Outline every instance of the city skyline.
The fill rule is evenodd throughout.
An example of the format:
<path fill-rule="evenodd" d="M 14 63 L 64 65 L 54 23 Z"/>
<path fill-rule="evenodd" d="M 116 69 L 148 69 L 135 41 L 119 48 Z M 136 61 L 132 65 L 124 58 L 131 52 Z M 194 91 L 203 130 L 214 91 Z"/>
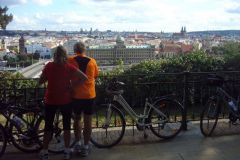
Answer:
<path fill-rule="evenodd" d="M 10 14 L 11 12 L 14 16 L 13 23 L 12 21 L 6 29 L 13 30 L 44 30 L 42 29 L 61 31 L 61 30 L 72 31 L 79 31 L 81 28 L 90 30 L 90 28 L 102 30 L 127 31 L 135 31 L 158 32 L 162 31 L 167 32 L 178 32 L 182 26 L 187 26 L 187 31 L 220 30 L 240 30 L 240 0 L 224 0 L 220 1 L 214 0 L 170 0 L 172 1 L 163 0 L 160 2 L 156 0 L 88 0 L 25 0 L 0 0 L 0 5 L 2 6 L 8 5 Z"/>

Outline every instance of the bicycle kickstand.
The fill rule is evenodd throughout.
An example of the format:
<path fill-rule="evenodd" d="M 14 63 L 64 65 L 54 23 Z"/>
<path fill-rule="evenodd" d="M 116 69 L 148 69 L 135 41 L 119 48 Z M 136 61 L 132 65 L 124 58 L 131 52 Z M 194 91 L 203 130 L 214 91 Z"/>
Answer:
<path fill-rule="evenodd" d="M 147 139 L 148 138 L 148 134 L 146 132 L 146 126 L 144 126 L 143 129 L 143 133 L 144 139 Z"/>

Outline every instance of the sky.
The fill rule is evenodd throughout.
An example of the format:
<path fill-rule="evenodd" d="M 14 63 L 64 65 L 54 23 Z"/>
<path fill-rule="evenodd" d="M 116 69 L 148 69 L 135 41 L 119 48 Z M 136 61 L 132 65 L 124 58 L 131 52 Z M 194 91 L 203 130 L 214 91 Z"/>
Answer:
<path fill-rule="evenodd" d="M 18 29 L 23 30 L 43 30 L 46 28 L 47 30 L 68 31 L 80 31 L 80 28 L 90 30 L 91 27 L 102 31 L 106 30 L 121 31 L 139 31 L 158 32 L 162 31 L 167 32 L 179 32 L 182 26 L 186 26 L 187 31 L 220 30 L 228 30 L 232 29 L 236 30 L 240 30 L 240 0 L 0 0 L 0 6 L 8 6 L 9 10 L 8 13 L 12 13 L 14 17 L 13 21 L 7 26 L 7 29 L 12 30 Z"/>

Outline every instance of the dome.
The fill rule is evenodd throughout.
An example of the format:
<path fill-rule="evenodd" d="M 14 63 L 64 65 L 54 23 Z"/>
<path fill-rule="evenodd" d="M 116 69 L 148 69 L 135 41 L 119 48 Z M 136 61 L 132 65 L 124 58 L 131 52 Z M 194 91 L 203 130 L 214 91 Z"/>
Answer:
<path fill-rule="evenodd" d="M 119 35 L 118 35 L 116 39 L 117 44 L 119 41 L 120 43 L 125 41 L 125 39 Z"/>

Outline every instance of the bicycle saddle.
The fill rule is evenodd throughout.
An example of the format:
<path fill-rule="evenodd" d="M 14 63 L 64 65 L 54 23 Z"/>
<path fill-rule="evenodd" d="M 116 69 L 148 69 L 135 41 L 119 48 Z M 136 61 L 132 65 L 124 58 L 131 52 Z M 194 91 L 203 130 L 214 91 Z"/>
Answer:
<path fill-rule="evenodd" d="M 110 94 L 116 95 L 123 94 L 124 92 L 121 88 L 121 87 L 126 85 L 124 84 L 126 83 L 118 81 L 116 78 L 113 78 L 107 87 L 106 90 L 107 93 Z"/>

